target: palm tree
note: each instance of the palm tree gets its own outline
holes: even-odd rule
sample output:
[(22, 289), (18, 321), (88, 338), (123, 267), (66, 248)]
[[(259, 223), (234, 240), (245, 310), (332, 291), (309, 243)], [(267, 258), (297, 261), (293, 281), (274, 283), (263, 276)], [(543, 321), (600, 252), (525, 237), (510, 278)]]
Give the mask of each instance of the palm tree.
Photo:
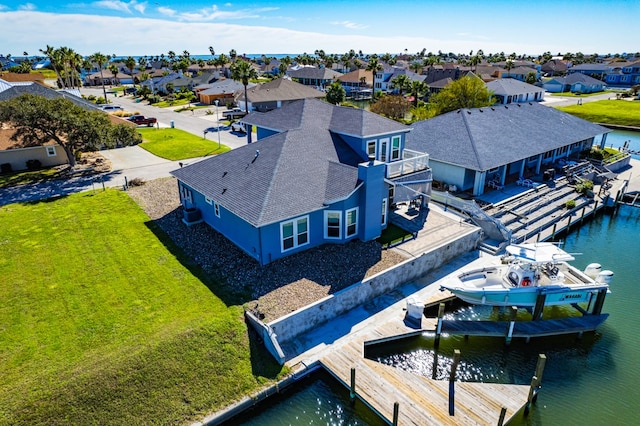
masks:
[(135, 83), (133, 73), (137, 62), (136, 61), (132, 56), (129, 56), (124, 62), (125, 66), (130, 70), (130, 73), (134, 90), (135, 90)]
[(231, 66), (231, 77), (233, 80), (241, 82), (243, 84), (244, 88), (245, 110), (247, 114), (249, 113), (248, 104), (249, 104), (247, 92), (247, 87), (251, 79), (257, 79), (258, 75), (257, 71), (252, 67), (250, 63), (241, 59), (234, 62)]
[(104, 55), (99, 52), (97, 52), (90, 56), (90, 60), (96, 64), (99, 68), (100, 72), (101, 80), (104, 96), (105, 102), (107, 98), (107, 96), (105, 86), (104, 84), (103, 69), (105, 65), (108, 61), (108, 57)]
[(416, 80), (412, 80), (408, 88), (409, 92), (413, 98), (413, 104), (416, 108), (418, 104), (418, 99), (426, 94), (428, 90), (428, 85), (423, 81)]
[(373, 54), (371, 57), (366, 68), (366, 71), (372, 71), (373, 74), (372, 79), (372, 100), (376, 99), (375, 98), (375, 86), (376, 74), (377, 72), (382, 70), (383, 68), (382, 64), (379, 63), (377, 55)]
[(415, 61), (410, 64), (410, 69), (416, 73), (417, 74), (421, 74), (421, 73), (423, 66), (421, 62), (419, 61)]
[(45, 49), (39, 49), (39, 51), (45, 55), (49, 60), (53, 69), (57, 76), (58, 84), (62, 89), (63, 83), (60, 71), (58, 67), (58, 64), (56, 60), (56, 50), (51, 46), (47, 45)]
[[(113, 79), (115, 82), (117, 79), (117, 75), (119, 72), (118, 66), (117, 65), (112, 63), (113, 64), (109, 64), (107, 68), (109, 69), (109, 70), (113, 75)], [(113, 80), (112, 82), (113, 85)]]
[(398, 89), (400, 97), (401, 96), (402, 96), (405, 89), (408, 89), (411, 83), (411, 80), (404, 74), (400, 74), (391, 80), (391, 85), (394, 89)]

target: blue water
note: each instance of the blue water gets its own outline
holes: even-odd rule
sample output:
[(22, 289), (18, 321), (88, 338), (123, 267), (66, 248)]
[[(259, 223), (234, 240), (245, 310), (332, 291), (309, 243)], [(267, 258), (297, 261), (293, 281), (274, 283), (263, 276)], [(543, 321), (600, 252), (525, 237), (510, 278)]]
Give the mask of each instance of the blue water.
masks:
[[(543, 352), (547, 358), (540, 395), (530, 415), (514, 420), (514, 425), (640, 425), (640, 415), (635, 411), (640, 398), (640, 334), (636, 330), (640, 296), (640, 208), (621, 206), (616, 213), (600, 214), (563, 237), (564, 249), (571, 253), (580, 253), (572, 263), (581, 269), (594, 261), (616, 273), (602, 312), (611, 315), (595, 333), (586, 333), (581, 340), (574, 335), (530, 340), (529, 344), (517, 338), (505, 349), (504, 339), (451, 337), (442, 340), (438, 351), (433, 350), (433, 336), (425, 336), (369, 351), (367, 357), (432, 378), (448, 379), (454, 349), (460, 349), (462, 354), (457, 376), (459, 380), (481, 382), (529, 384), (534, 373), (538, 355)], [(292, 391), (282, 399), (254, 411), (244, 425), (379, 425), (380, 420), (360, 404), (351, 407), (346, 389), (326, 377)], [(640, 133), (616, 131), (607, 136), (607, 146), (620, 147), (625, 140), (631, 140), (630, 150), (640, 150)], [(486, 309), (464, 308), (457, 314), (465, 317), (497, 315)], [(554, 311), (549, 314), (563, 314)]]
[[(605, 143), (606, 147), (612, 147), (616, 149), (620, 149), (624, 144), (625, 141), (629, 141), (629, 148), (631, 151), (640, 152), (640, 133), (632, 131), (615, 130), (608, 134), (607, 135)], [(636, 159), (640, 159), (640, 155), (636, 154), (631, 156)], [(601, 139), (598, 139), (593, 143), (598, 144)]]

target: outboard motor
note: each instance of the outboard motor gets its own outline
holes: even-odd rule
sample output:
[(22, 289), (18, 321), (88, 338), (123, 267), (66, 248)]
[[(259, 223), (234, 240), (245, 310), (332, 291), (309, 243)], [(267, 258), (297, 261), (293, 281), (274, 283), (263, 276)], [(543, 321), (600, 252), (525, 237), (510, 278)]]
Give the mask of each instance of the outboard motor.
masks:
[(609, 285), (612, 281), (614, 274), (612, 271), (608, 270), (603, 270), (605, 271), (600, 272), (595, 280), (596, 283)]
[(589, 277), (595, 280), (602, 270), (602, 268), (600, 264), (596, 263), (591, 263), (585, 268), (584, 273)]

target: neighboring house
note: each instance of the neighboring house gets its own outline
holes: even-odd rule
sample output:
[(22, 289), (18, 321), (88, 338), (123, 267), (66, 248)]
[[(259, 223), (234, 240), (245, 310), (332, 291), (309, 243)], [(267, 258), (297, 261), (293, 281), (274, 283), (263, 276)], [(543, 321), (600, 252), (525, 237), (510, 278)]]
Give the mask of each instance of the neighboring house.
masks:
[(544, 89), (521, 81), (509, 78), (503, 78), (486, 83), (487, 88), (492, 92), (497, 104), (502, 105), (523, 102), (536, 102), (544, 100)]
[(546, 76), (561, 76), (566, 74), (568, 70), (568, 66), (563, 60), (557, 59), (552, 59), (541, 65), (541, 72)]
[(568, 68), (568, 75), (577, 74), (581, 74), (593, 77), (600, 80), (605, 81), (607, 75), (613, 71), (614, 67), (610, 65), (598, 63), (585, 63)]
[(339, 77), (338, 80), (345, 90), (347, 98), (348, 97), (359, 94), (364, 90), (370, 89), (373, 81), (373, 72), (362, 69), (358, 69), (351, 72), (349, 72)]
[(425, 204), (431, 192), (431, 172), (428, 166), (428, 155), (404, 149), (405, 136), (411, 129), (401, 124), (364, 110), (331, 105), (318, 99), (305, 99), (288, 104), (267, 113), (254, 112), (243, 119), (246, 124), (257, 127), (258, 141), (186, 166), (171, 172), (177, 178), (181, 203), (187, 215), (197, 212), (205, 222), (263, 265), (292, 254), (325, 244), (342, 244), (357, 239), (368, 241), (377, 238), (387, 226), (391, 204), (400, 200), (419, 199)]
[(457, 80), (466, 75), (471, 70), (468, 68), (460, 67), (450, 63), (430, 66), (423, 70), (424, 82), (431, 86), (432, 83), (448, 79)]
[(383, 70), (376, 74), (376, 90), (380, 90), (389, 93), (398, 94), (400, 89), (393, 87), (393, 80), (400, 75), (404, 75), (411, 81), (418, 81), (423, 82), (426, 77), (406, 69), (395, 67), (385, 67)]
[[(275, 109), (294, 101), (310, 98), (324, 98), (326, 94), (311, 87), (292, 81), (287, 78), (279, 78), (269, 82), (255, 85), (247, 90), (247, 95), (249, 104), (248, 109), (250, 111), (266, 112)], [(243, 89), (238, 92), (237, 103), (242, 109), (246, 109)]]
[(614, 86), (629, 87), (640, 84), (640, 61), (632, 63), (616, 63), (611, 73), (607, 74), (605, 81), (607, 85)]
[(131, 80), (131, 76), (120, 71), (115, 75), (108, 69), (102, 69), (102, 76), (99, 71), (91, 74), (86, 75), (84, 79), (84, 85), (89, 86), (102, 86), (104, 79), (104, 85), (119, 85), (122, 80)]
[(63, 148), (51, 140), (39, 146), (22, 147), (20, 143), (11, 139), (15, 130), (4, 126), (0, 130), (0, 165), (4, 169), (9, 167), (11, 171), (27, 170), (29, 161), (37, 160), (43, 168), (52, 167), (68, 163), (68, 158)]
[(429, 91), (429, 95), (434, 94), (439, 92), (455, 80), (451, 79), (453, 78), (445, 78), (428, 84)]
[(194, 90), (200, 102), (204, 104), (211, 105), (215, 104), (215, 101), (218, 100), (220, 105), (230, 104), (235, 102), (235, 94), (240, 91), (242, 91), (244, 87), (241, 82), (230, 79), (223, 79), (207, 84), (202, 84), (195, 87)]
[(45, 76), (41, 73), (34, 73), (24, 74), (16, 73), (4, 72), (0, 74), (0, 78), (5, 81), (12, 84), (27, 84), (34, 83), (45, 84)]
[(292, 69), (286, 72), (292, 79), (304, 85), (311, 86), (319, 90), (323, 90), (329, 85), (341, 77), (342, 74), (327, 68), (320, 68), (304, 66), (298, 69)]
[(592, 93), (605, 91), (606, 86), (602, 81), (584, 74), (578, 73), (570, 74), (564, 77), (555, 77), (543, 83), (543, 88), (547, 91), (553, 93), (569, 92), (574, 93)]
[(459, 190), (470, 191), (474, 197), (483, 194), (488, 183), (494, 182), (500, 185), (526, 175), (540, 174), (543, 169), (558, 160), (569, 157), (591, 147), (595, 137), (605, 134), (600, 145), (604, 146), (606, 135), (610, 130), (558, 110), (535, 103), (518, 104), (483, 108), (457, 110), (423, 121), (412, 124), (413, 130), (407, 136), (407, 148), (417, 151), (428, 151), (434, 179), (449, 185), (455, 185)]
[(197, 75), (193, 77), (182, 74), (179, 74), (179, 78), (172, 80), (172, 83), (174, 87), (174, 91), (178, 92), (182, 90), (192, 91), (197, 86), (201, 84), (206, 84), (211, 83), (218, 79), (217, 73), (211, 72), (207, 72), (200, 75)]
[(540, 74), (539, 71), (532, 67), (524, 66), (519, 66), (509, 70), (505, 69), (500, 70), (499, 74), (500, 78), (510, 78), (522, 81), (524, 82), (529, 74), (533, 72), (536, 76), (536, 80), (540, 78)]
[[(2, 84), (2, 80), (0, 80), (0, 101), (12, 99), (26, 93), (41, 96), (50, 99), (58, 98), (62, 97), (67, 99), (87, 110), (97, 110), (101, 109), (97, 105), (71, 93), (67, 90), (55, 90), (38, 83), (24, 83), (14, 84), (8, 83)], [(4, 86), (5, 90), (1, 90)]]

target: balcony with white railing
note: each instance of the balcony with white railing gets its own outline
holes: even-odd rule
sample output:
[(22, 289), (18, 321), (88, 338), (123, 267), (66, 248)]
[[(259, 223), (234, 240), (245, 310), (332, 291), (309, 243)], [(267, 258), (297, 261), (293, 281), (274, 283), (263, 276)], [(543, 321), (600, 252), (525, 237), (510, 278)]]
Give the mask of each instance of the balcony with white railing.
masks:
[(387, 178), (394, 178), (418, 172), (423, 171), (429, 168), (429, 154), (405, 149), (403, 152), (403, 156), (402, 160), (395, 161), (387, 164)]

